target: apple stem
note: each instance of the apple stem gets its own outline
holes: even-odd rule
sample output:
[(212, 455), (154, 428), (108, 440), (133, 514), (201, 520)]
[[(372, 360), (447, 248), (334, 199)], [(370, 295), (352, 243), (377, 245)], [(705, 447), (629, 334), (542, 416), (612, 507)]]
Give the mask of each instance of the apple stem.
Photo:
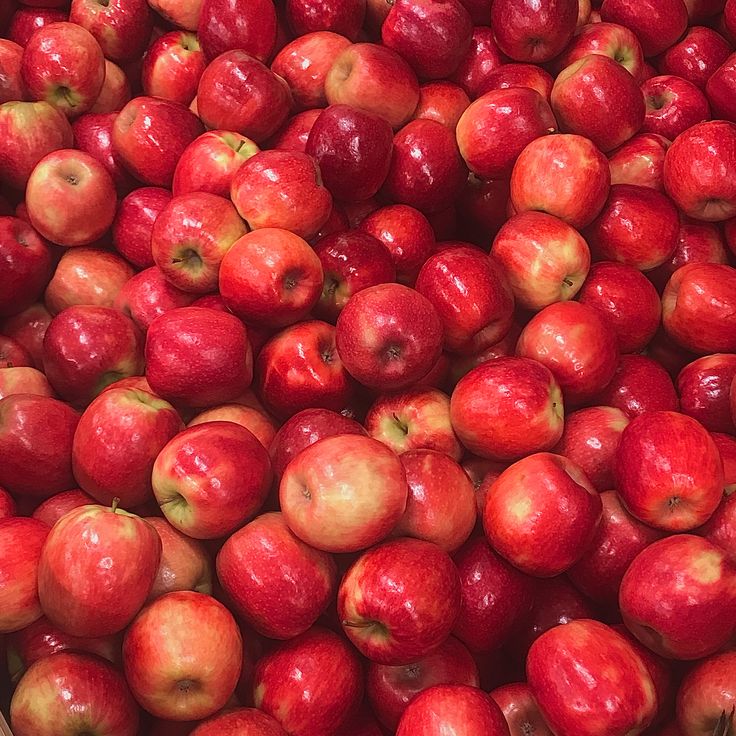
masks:
[(563, 283), (569, 287), (573, 287), (573, 283), (570, 279), (566, 278), (564, 280), (563, 278)]
[(733, 729), (734, 719), (736, 711), (736, 706), (734, 706), (728, 715), (725, 710), (723, 710), (719, 719), (713, 732), (713, 736), (733, 736), (734, 732)]
[(351, 628), (357, 628), (359, 629), (368, 628), (376, 624), (373, 622), (356, 622), (344, 620), (341, 622), (343, 626)]
[(112, 502), (112, 506), (111, 507), (112, 513), (116, 513), (117, 512), (120, 501), (119, 497), (115, 497)]

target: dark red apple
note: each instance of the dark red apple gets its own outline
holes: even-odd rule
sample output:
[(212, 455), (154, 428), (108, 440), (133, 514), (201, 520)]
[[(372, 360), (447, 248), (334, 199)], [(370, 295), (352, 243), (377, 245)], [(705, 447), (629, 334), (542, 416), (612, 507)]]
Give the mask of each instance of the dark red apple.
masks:
[(225, 52), (237, 49), (249, 54), (264, 63), (270, 57), (276, 43), (277, 35), (277, 22), (276, 11), (272, 0), (254, 0), (243, 6), (235, 0), (202, 0), (197, 35), (209, 60), (211, 60)]
[(554, 736), (548, 726), (540, 712), (539, 707), (534, 699), (531, 689), (527, 683), (510, 683), (496, 688), (489, 693), (491, 697), (497, 704), (503, 713), (509, 727), (510, 736)]
[(286, 18), (295, 35), (300, 37), (311, 32), (329, 31), (341, 34), (354, 41), (359, 34), (366, 14), (366, 0), (344, 0), (338, 3), (334, 3), (329, 0), (287, 0), (285, 7)]
[(731, 386), (736, 376), (736, 354), (715, 354), (698, 359), (684, 367), (677, 378), (677, 387), (680, 398), (682, 412), (696, 419), (711, 432), (736, 434), (736, 428), (731, 412), (729, 399)]
[(676, 75), (691, 82), (703, 90), (709, 78), (730, 54), (731, 48), (727, 40), (713, 29), (703, 26), (694, 26), (689, 28), (683, 38), (671, 46), (660, 56), (658, 65), (660, 73), (665, 74)]
[(486, 81), (490, 74), (504, 64), (506, 58), (499, 49), (494, 37), (493, 30), (487, 25), (478, 25), (473, 30), (469, 48), (461, 60), (451, 79), (463, 89), (472, 100), (489, 91)]
[(50, 3), (48, 7), (35, 7), (31, 4), (19, 6), (12, 15), (7, 31), (7, 38), (22, 47), (26, 45), (32, 34), (37, 30), (51, 23), (60, 22), (68, 20), (68, 12), (61, 3), (57, 2), (61, 7), (52, 7)]
[(696, 85), (678, 76), (665, 75), (652, 77), (642, 84), (642, 91), (645, 97), (646, 109), (645, 119), (641, 128), (641, 132), (658, 134), (673, 141), (679, 134), (692, 126), (711, 118), (711, 109), (709, 101)]
[(636, 33), (646, 57), (655, 56), (672, 46), (684, 33), (688, 24), (687, 8), (682, 0), (644, 0), (640, 2), (631, 2), (631, 0), (604, 0), (600, 10), (602, 21), (616, 23), (631, 29)]

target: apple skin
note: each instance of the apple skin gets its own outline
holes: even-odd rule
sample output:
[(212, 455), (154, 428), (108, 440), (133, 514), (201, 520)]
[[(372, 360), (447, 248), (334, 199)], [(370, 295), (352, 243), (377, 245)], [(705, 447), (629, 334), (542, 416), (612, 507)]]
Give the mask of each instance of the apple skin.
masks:
[(19, 366), (7, 368), (0, 368), (0, 399), (16, 394), (30, 394), (42, 396), (55, 396), (54, 391), (43, 373), (31, 367)]
[(256, 663), (254, 682), (254, 699), (256, 707), (275, 718), (286, 732), (294, 736), (307, 736), (317, 733), (332, 734), (359, 704), (364, 692), (360, 659), (346, 641), (331, 631), (315, 627), (296, 638), (279, 644)]
[(696, 419), (710, 432), (736, 434), (736, 428), (731, 412), (729, 397), (731, 385), (736, 377), (736, 354), (715, 354), (700, 358), (684, 367), (677, 378), (677, 387), (680, 398), (682, 412)]
[(394, 666), (411, 664), (437, 649), (449, 636), (460, 609), (460, 576), (449, 555), (432, 543), (415, 539), (401, 538), (383, 543), (363, 553), (345, 574), (338, 590), (337, 606), (339, 619), (346, 635), (359, 652), (375, 663)]
[(551, 105), (562, 132), (574, 133), (587, 137), (602, 151), (606, 153), (623, 144), (640, 130), (645, 118), (645, 108), (644, 97), (636, 81), (626, 69), (609, 57), (598, 54), (591, 54), (572, 63), (557, 76), (551, 94)]
[(548, 103), (554, 82), (553, 78), (547, 71), (533, 64), (515, 63), (505, 63), (495, 69), (485, 76), (479, 86), (478, 97), (495, 89), (506, 89), (510, 87), (527, 87), (538, 92)]
[(183, 427), (180, 417), (169, 403), (141, 391), (113, 388), (99, 395), (83, 413), (76, 430), (72, 452), (73, 472), (79, 486), (101, 504), (110, 505), (116, 497), (124, 507), (132, 508), (141, 505), (152, 498), (151, 473), (157, 454)]
[(43, 338), (46, 330), (52, 318), (42, 303), (36, 303), (17, 314), (0, 321), (0, 330), (8, 337), (18, 342), (31, 357), (34, 365), (39, 369), (43, 369)]
[(609, 154), (609, 166), (611, 174), (611, 184), (627, 184), (648, 187), (664, 193), (664, 163), (666, 152), (671, 142), (659, 135), (642, 133), (634, 136)]
[(486, 23), (473, 28), (470, 46), (462, 58), (459, 65), (450, 78), (450, 80), (460, 86), (472, 100), (487, 92), (486, 80), (490, 74), (504, 64), (507, 60), (498, 47), (491, 29)]
[(134, 736), (138, 733), (139, 710), (121, 673), (109, 663), (91, 654), (71, 652), (63, 652), (41, 659), (32, 665), (21, 680), (13, 696), (10, 708), (10, 719), (16, 736), (51, 736), (60, 730), (86, 729), (94, 733), (98, 728), (117, 736)]
[(77, 24), (63, 21), (43, 26), (34, 32), (24, 47), (21, 63), (21, 75), (25, 89), (31, 98), (48, 102), (69, 117), (75, 117), (89, 110), (96, 100), (103, 86), (105, 75), (105, 68), (103, 52), (94, 36)]
[[(653, 543), (638, 554), (624, 575), (619, 594), (619, 603), (624, 622), (629, 630), (644, 644), (657, 654), (671, 659), (694, 660), (714, 654), (732, 638), (736, 611), (736, 568), (719, 548), (701, 537), (687, 534), (677, 534)], [(667, 590), (667, 606), (662, 605), (662, 590)]]
[(727, 496), (733, 493), (736, 488), (736, 437), (732, 435), (720, 433), (711, 433), (714, 441), (719, 450), (723, 462), (725, 482), (725, 493)]
[(578, 135), (560, 134), (536, 138), (526, 146), (515, 161), (511, 176), (511, 201), (517, 213), (538, 210), (560, 218), (578, 230), (588, 226), (602, 209), (609, 192), (611, 176), (608, 163), (605, 157), (588, 139)]
[(456, 131), (457, 142), (462, 156), (470, 170), (483, 179), (508, 178), (518, 157), (527, 145), (537, 138), (556, 131), (557, 123), (548, 102), (538, 92), (527, 87), (511, 87), (487, 92), (474, 101), (465, 111), (459, 120)]
[[(68, 21), (68, 12), (65, 8), (43, 7), (37, 7), (22, 5), (12, 13), (5, 37), (24, 48), (35, 31), (51, 23), (64, 21)], [(13, 99), (20, 99), (19, 96)]]
[(476, 688), (480, 686), (477, 664), (464, 645), (454, 638), (450, 636), (439, 648), (412, 664), (401, 666), (393, 666), (369, 663), (366, 674), (366, 696), (381, 723), (390, 731), (394, 732), (404, 712), (411, 701), (419, 694), (430, 687), (437, 685), (463, 685)]
[(708, 99), (694, 83), (673, 75), (654, 76), (644, 82), (641, 88), (645, 98), (646, 106), (645, 120), (641, 128), (641, 132), (659, 134), (672, 141), (682, 132), (696, 124), (711, 119), (711, 107)]
[(568, 405), (579, 405), (595, 397), (612, 379), (617, 367), (619, 355), (616, 334), (608, 321), (595, 309), (579, 302), (569, 301), (551, 304), (535, 315), (523, 329), (517, 343), (516, 352), (518, 356), (533, 359), (549, 368), (560, 387)]
[[(312, 126), (324, 110), (320, 108), (302, 111), (290, 117), (286, 121), (266, 143), (264, 147), (287, 151), (306, 152), (306, 146)], [(333, 201), (333, 213), (335, 205)]]
[(405, 511), (408, 493), (405, 471), (398, 457), (386, 446), (374, 439), (356, 434), (341, 434), (326, 437), (302, 450), (287, 466), (280, 481), (279, 494), (282, 513), (292, 532), (306, 543), (318, 549), (330, 552), (353, 552), (369, 547), (385, 538), (394, 528)]
[[(54, 525), (44, 546), (39, 563), (38, 588), (42, 609), (50, 622), (71, 635), (82, 637), (98, 637), (117, 633), (127, 626), (143, 605), (152, 587), (161, 556), (161, 542), (156, 531), (139, 517), (115, 508), (89, 505), (73, 509)], [(74, 577), (69, 576), (70, 563), (75, 571)]]
[(123, 69), (106, 58), (105, 63), (105, 80), (95, 103), (90, 109), (89, 113), (103, 114), (120, 111), (130, 100), (132, 95), (130, 80)]
[(724, 37), (712, 29), (704, 26), (689, 27), (683, 38), (669, 48), (660, 56), (658, 66), (660, 73), (676, 75), (691, 82), (700, 88), (705, 89), (707, 81), (731, 53), (731, 47)]
[(2, 613), (0, 613), (0, 631), (4, 634), (20, 630), (31, 624), (42, 615), (36, 583), (42, 549), (49, 532), (49, 526), (37, 520), (20, 517), (0, 519), (0, 538), (4, 552), (1, 565), (2, 585), (0, 585), (0, 598), (2, 602)]
[(45, 101), (30, 102), (16, 101), (6, 101), (0, 108), (0, 174), (5, 182), (14, 189), (23, 190), (34, 168), (43, 157), (55, 150), (69, 148), (73, 145), (73, 134), (71, 126), (63, 113)]
[(736, 89), (736, 54), (731, 54), (707, 81), (705, 90), (715, 117), (736, 122), (736, 105), (733, 101), (733, 96)]
[(474, 653), (491, 653), (504, 645), (520, 621), (526, 620), (531, 612), (534, 600), (534, 580), (515, 568), (493, 550), (485, 538), (476, 537), (471, 539), (455, 553), (453, 558), (459, 572), (461, 589), (461, 608), (451, 632)]
[(90, 244), (102, 236), (112, 223), (115, 215), (116, 197), (113, 181), (103, 164), (85, 152), (69, 149), (61, 149), (45, 155), (32, 171), (26, 186), (26, 203), (31, 223), (42, 236), (60, 245), (70, 247)]
[(47, 524), (49, 527), (53, 527), (56, 522), (70, 511), (82, 506), (95, 504), (95, 500), (80, 489), (76, 488), (71, 490), (61, 492), (54, 495), (41, 502), (33, 512), (32, 517)]
[(420, 87), (420, 98), (412, 119), (425, 119), (437, 121), (454, 131), (462, 114), (470, 103), (470, 99), (461, 86), (447, 81), (442, 80), (426, 83)]
[(276, 11), (272, 0), (254, 0), (243, 6), (235, 0), (203, 0), (196, 34), (209, 61), (225, 52), (235, 49), (241, 49), (264, 63), (270, 57), (276, 43), (277, 35), (277, 22)]
[(141, 187), (133, 191), (121, 200), (118, 206), (112, 229), (113, 243), (118, 252), (140, 270), (154, 265), (151, 247), (151, 235), (155, 221), (172, 197), (171, 192), (165, 189), (156, 187)]
[(10, 492), (0, 487), (0, 521), (10, 518), (16, 517), (17, 505), (13, 497)]
[(661, 312), (661, 302), (656, 290), (648, 279), (633, 266), (612, 262), (600, 261), (592, 265), (587, 278), (578, 295), (579, 302), (595, 309), (613, 329), (616, 335), (619, 350), (623, 353), (634, 353), (643, 350), (654, 336), (660, 324)]
[(199, 22), (203, 0), (186, 0), (183, 2), (180, 0), (149, 0), (149, 4), (152, 9), (166, 21), (172, 25), (178, 27), (191, 31), (196, 31)]
[(662, 321), (666, 333), (682, 347), (697, 354), (736, 353), (736, 324), (732, 318), (735, 309), (736, 269), (728, 265), (705, 263), (693, 263), (684, 266), (673, 273), (662, 295)]
[[(256, 736), (286, 736), (286, 733), (275, 719), (264, 713), (254, 708), (237, 708), (212, 717), (203, 722), (190, 732), (190, 736), (238, 736), (238, 734), (252, 734)], [(157, 733), (150, 736), (156, 736)]]
[(509, 730), (504, 717), (496, 703), (483, 691), (475, 687), (448, 684), (450, 685), (436, 685), (423, 691), (411, 701), (404, 712), (396, 732), (396, 736), (433, 736), (444, 731), (448, 733), (462, 733), (466, 736), (509, 736)]
[(407, 62), (395, 51), (382, 45), (370, 43), (358, 43), (348, 47), (337, 56), (325, 79), (325, 91), (328, 104), (345, 104), (384, 117), (396, 130), (410, 120), (419, 100), (419, 84), (414, 72)]
[[(697, 533), (721, 549), (732, 563), (736, 566), (736, 495), (731, 488), (727, 486), (725, 490), (725, 494), (715, 512), (705, 524), (697, 530)], [(728, 442), (733, 443), (733, 437), (726, 435), (721, 435), (722, 439), (728, 437)], [(714, 440), (719, 436), (714, 435)]]
[(589, 271), (591, 258), (590, 251), (585, 240), (574, 228), (558, 218), (543, 212), (528, 211), (513, 216), (501, 227), (492, 244), (491, 255), (501, 266), (509, 282), (517, 304), (529, 310), (538, 311), (549, 305), (573, 298), (581, 287)]
[(0, 216), (0, 258), (3, 264), (3, 290), (0, 296), (0, 317), (12, 316), (31, 306), (40, 297), (52, 274), (53, 256), (48, 244), (29, 224), (18, 218)]
[(310, 408), (320, 408), (340, 411), (348, 407), (356, 393), (356, 388), (337, 351), (335, 327), (323, 322), (312, 320), (290, 326), (269, 340), (258, 355), (255, 368), (255, 384), (259, 395), (269, 410), (279, 419), (286, 419), (299, 411)]
[[(223, 52), (208, 64), (200, 79), (196, 96), (198, 113), (206, 127), (210, 129), (222, 129), (238, 133), (250, 138), (259, 145), (276, 133), (288, 118), (291, 101), (291, 95), (287, 84), (260, 61), (242, 50), (237, 49)], [(248, 105), (241, 104), (244, 99), (249, 101)]]
[(260, 441), (264, 448), (268, 451), (275, 436), (278, 428), (275, 422), (263, 411), (236, 403), (229, 403), (204, 410), (188, 423), (189, 427), (211, 421), (228, 421), (239, 424), (247, 429)]
[(198, 137), (184, 150), (177, 163), (172, 184), (172, 193), (176, 196), (197, 191), (208, 192), (229, 199), (232, 180), (236, 172), (245, 161), (260, 150), (258, 146), (248, 138), (237, 133), (223, 130), (211, 130)]
[(544, 719), (534, 698), (528, 683), (508, 683), (498, 687), (489, 693), (490, 697), (494, 700), (501, 710), (507, 722), (511, 736), (524, 736), (528, 733), (532, 736), (554, 736)]
[(185, 403), (195, 408), (205, 408), (235, 399), (249, 387), (252, 379), (252, 353), (245, 326), (234, 315), (212, 309), (197, 307), (180, 307), (164, 313), (152, 322), (147, 333), (145, 350), (147, 378), (155, 394), (168, 401)]
[(258, 517), (229, 537), (217, 555), (217, 576), (238, 615), (259, 633), (272, 639), (292, 639), (306, 632), (326, 609), (337, 589), (337, 568), (331, 555), (313, 548), (303, 542), (291, 532), (281, 513), (267, 513)]
[(708, 736), (714, 733), (723, 713), (728, 717), (736, 704), (736, 691), (734, 687), (732, 673), (736, 667), (736, 652), (731, 651), (714, 655), (697, 664), (687, 675), (680, 687), (677, 697), (677, 720), (684, 734), (696, 736)]
[(611, 187), (609, 195), (602, 211), (586, 232), (592, 250), (598, 260), (609, 260), (632, 266), (642, 271), (652, 270), (669, 260), (676, 250), (679, 227), (679, 219), (677, 209), (668, 197), (652, 188), (625, 184), (616, 184)]
[[(736, 124), (721, 119), (698, 124), (681, 134), (667, 151), (664, 168), (664, 182), (667, 193), (683, 213), (698, 220), (721, 221), (736, 215)], [(706, 165), (714, 155), (720, 164), (715, 167)]]
[(567, 45), (574, 33), (578, 15), (578, 0), (545, 0), (539, 4), (529, 0), (501, 0), (492, 4), (490, 25), (494, 30), (495, 39), (502, 52), (515, 61), (540, 64), (556, 57)]
[[(178, 721), (197, 720), (213, 715), (226, 705), (235, 689), (242, 667), (242, 639), (234, 618), (222, 604), (208, 595), (191, 591), (177, 591), (163, 595), (143, 609), (127, 630), (123, 644), (123, 660), (125, 676), (134, 696), (141, 706), (154, 716)], [(196, 628), (186, 623), (197, 620)]]
[(83, 27), (92, 34), (99, 44), (105, 56), (111, 60), (119, 63), (133, 60), (142, 55), (147, 47), (153, 26), (153, 14), (146, 0), (136, 0), (125, 2), (121, 0), (112, 0), (105, 6), (93, 0), (73, 0), (70, 7), (69, 21)]
[(151, 43), (144, 58), (141, 73), (141, 83), (144, 94), (153, 97), (159, 97), (188, 106), (196, 96), (200, 79), (207, 63), (196, 35), (185, 31), (172, 31), (161, 36)]
[(531, 647), (526, 664), (528, 682), (542, 714), (554, 733), (574, 733), (579, 736), (591, 736), (604, 733), (608, 736), (622, 736), (640, 733), (651, 723), (657, 711), (657, 697), (653, 682), (641, 658), (623, 636), (598, 621), (583, 619), (558, 626), (542, 635)]
[(216, 539), (231, 534), (256, 514), (265, 501), (271, 484), (272, 477), (269, 454), (252, 433), (240, 425), (225, 421), (215, 421), (189, 427), (176, 435), (162, 448), (153, 465), (151, 479), (154, 495), (165, 517), (174, 528), (196, 539)]
[(0, 368), (17, 367), (34, 367), (34, 361), (30, 354), (22, 344), (14, 339), (0, 334)]
[(285, 80), (290, 87), (296, 111), (327, 107), (325, 87), (326, 77), (335, 60), (339, 54), (351, 45), (350, 41), (339, 33), (323, 30), (300, 35), (281, 49), (271, 63), (271, 70)]
[(273, 328), (284, 327), (305, 318), (318, 301), (324, 280), (322, 267), (318, 256), (305, 240), (297, 234), (281, 228), (262, 227), (246, 234), (235, 242), (223, 258), (219, 274), (219, 288), (226, 306), (246, 322)]
[(277, 479), (281, 478), (290, 461), (303, 450), (321, 439), (335, 435), (356, 434), (365, 436), (366, 432), (360, 424), (354, 420), (330, 410), (309, 408), (295, 414), (283, 424), (276, 434), (270, 446), (270, 452), (273, 470)]

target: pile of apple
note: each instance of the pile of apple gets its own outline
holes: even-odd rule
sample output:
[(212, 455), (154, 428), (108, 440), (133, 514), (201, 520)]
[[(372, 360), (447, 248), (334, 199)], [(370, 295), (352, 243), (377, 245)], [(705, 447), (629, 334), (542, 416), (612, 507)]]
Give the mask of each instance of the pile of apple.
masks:
[(3, 0), (0, 4), (0, 651), (0, 702), (18, 736), (735, 736), (736, 720), (736, 0), (522, 0)]

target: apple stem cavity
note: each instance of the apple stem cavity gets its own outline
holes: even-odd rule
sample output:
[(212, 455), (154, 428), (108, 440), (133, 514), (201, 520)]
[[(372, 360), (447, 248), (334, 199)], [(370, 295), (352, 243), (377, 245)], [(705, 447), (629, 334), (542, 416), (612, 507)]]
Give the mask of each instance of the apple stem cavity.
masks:
[(734, 731), (733, 727), (734, 723), (734, 719), (736, 712), (736, 706), (731, 708), (730, 714), (727, 714), (725, 710), (723, 710), (719, 719), (713, 732), (713, 736), (734, 736)]

